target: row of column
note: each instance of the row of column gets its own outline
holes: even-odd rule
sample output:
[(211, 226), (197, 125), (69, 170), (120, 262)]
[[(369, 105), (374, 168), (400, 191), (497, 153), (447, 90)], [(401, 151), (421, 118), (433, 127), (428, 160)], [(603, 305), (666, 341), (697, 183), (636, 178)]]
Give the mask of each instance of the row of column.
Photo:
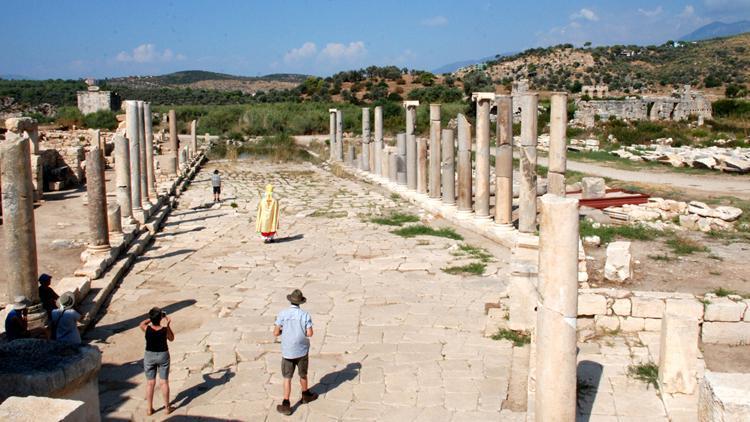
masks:
[[(406, 127), (404, 133), (397, 134), (395, 148), (384, 147), (382, 132), (382, 108), (375, 107), (375, 143), (370, 140), (370, 115), (368, 107), (362, 109), (362, 145), (359, 168), (387, 178), (393, 182), (448, 205), (456, 205), (460, 216), (491, 220), (490, 209), (491, 184), (490, 179), (490, 112), (493, 104), (497, 110), (495, 161), (495, 199), (494, 222), (500, 227), (512, 229), (513, 217), (513, 105), (511, 96), (491, 93), (474, 93), (471, 99), (477, 103), (476, 132), (476, 146), (472, 145), (472, 127), (462, 113), (457, 116), (457, 146), (454, 142), (454, 132), (450, 129), (441, 129), (440, 104), (430, 104), (429, 142), (415, 135), (417, 101), (405, 101)], [(518, 151), (520, 180), (518, 222), (519, 232), (535, 233), (537, 224), (537, 129), (538, 95), (533, 92), (521, 96), (521, 133)], [(548, 184), (548, 192), (565, 196), (567, 105), (567, 93), (552, 93), (551, 100), (550, 142)], [(343, 161), (341, 134), (341, 110), (330, 109), (330, 159)], [(472, 152), (475, 157), (472, 169)]]

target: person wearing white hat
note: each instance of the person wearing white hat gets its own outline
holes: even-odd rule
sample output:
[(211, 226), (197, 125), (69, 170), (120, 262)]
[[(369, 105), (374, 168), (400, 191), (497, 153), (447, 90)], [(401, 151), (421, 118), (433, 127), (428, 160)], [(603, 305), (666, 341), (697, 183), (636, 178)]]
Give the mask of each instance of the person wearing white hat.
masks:
[(27, 309), (30, 301), (24, 296), (16, 296), (11, 310), (8, 314), (5, 321), (5, 331), (7, 340), (11, 341), (22, 338), (27, 338), (31, 335), (28, 330)]
[(53, 310), (51, 316), (50, 328), (52, 339), (61, 342), (71, 344), (81, 344), (81, 338), (77, 325), (82, 316), (74, 309), (75, 303), (75, 297), (73, 293), (69, 292), (64, 292), (58, 300), (58, 308)]

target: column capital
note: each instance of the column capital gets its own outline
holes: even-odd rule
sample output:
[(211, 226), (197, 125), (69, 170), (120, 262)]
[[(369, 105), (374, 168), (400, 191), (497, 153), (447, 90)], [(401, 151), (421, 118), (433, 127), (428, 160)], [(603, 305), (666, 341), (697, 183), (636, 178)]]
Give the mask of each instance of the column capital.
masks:
[(472, 101), (476, 101), (479, 102), (484, 100), (488, 100), (491, 101), (495, 99), (496, 94), (493, 92), (475, 92), (473, 93), (472, 94)]
[(417, 100), (408, 100), (403, 102), (403, 106), (406, 108), (413, 107), (418, 107), (420, 104), (421, 103)]
[(330, 113), (336, 113), (337, 111), (337, 109), (333, 108), (331, 108), (327, 111)]

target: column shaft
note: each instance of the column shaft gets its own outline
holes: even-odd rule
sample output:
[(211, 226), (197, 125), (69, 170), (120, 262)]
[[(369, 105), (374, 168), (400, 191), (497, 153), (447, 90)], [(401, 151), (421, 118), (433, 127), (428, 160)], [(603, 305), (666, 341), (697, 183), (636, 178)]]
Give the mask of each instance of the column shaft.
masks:
[(374, 158), (374, 172), (378, 175), (385, 176), (382, 168), (383, 164), (383, 123), (382, 106), (376, 106), (374, 110), (375, 129), (374, 130), (375, 151)]
[(441, 168), (442, 164), (441, 159), (441, 127), (440, 104), (430, 104), (430, 134), (429, 157), (429, 194), (430, 198), (437, 199), (441, 198)]
[(490, 164), (489, 160), (490, 144), (490, 123), (489, 118), (490, 104), (490, 100), (483, 96), (477, 99), (477, 110), (476, 133), (477, 144), (476, 151), (476, 175), (475, 212), (477, 217), (485, 218), (489, 218), (490, 176)]
[(407, 150), (406, 133), (398, 133), (397, 136), (397, 183), (400, 185), (408, 185), (407, 172)]
[(115, 150), (115, 158), (116, 190), (117, 202), (120, 206), (121, 216), (128, 224), (132, 222), (133, 215), (132, 210), (130, 183), (130, 159), (129, 142), (127, 138), (120, 134), (115, 134), (114, 138)]
[(192, 119), (191, 124), (191, 130), (190, 145), (191, 157), (197, 154), (198, 149), (197, 142), (197, 121)]
[(427, 194), (428, 190), (428, 140), (422, 137), (417, 137), (417, 192), (421, 194)]
[(548, 192), (563, 196), (565, 195), (565, 179), (567, 147), (566, 135), (567, 123), (567, 93), (552, 93), (551, 98), (550, 125), (549, 158), (548, 185)]
[(449, 205), (455, 205), (455, 156), (454, 133), (453, 129), (443, 129), (441, 134), (442, 152), (441, 168), (442, 174), (442, 203)]
[(495, 174), (496, 178), (495, 195), (495, 223), (503, 225), (512, 225), (513, 177), (513, 130), (512, 125), (513, 121), (512, 98), (510, 95), (501, 95), (496, 97), (497, 109), (497, 123), (496, 130), (497, 146), (495, 160)]
[(465, 212), (472, 212), (472, 177), (471, 154), (471, 128), (469, 123), (463, 114), (459, 114), (458, 117), (458, 210)]
[(148, 183), (146, 149), (144, 116), (143, 101), (137, 101), (138, 125), (138, 139), (140, 166), (140, 184), (142, 204), (149, 204), (149, 188)]
[(133, 211), (138, 211), (142, 210), (140, 159), (140, 151), (138, 129), (138, 106), (136, 101), (126, 101), (126, 133), (129, 141), (130, 153), (130, 183), (132, 207)]
[(329, 109), (329, 159), (333, 160), (335, 158), (336, 144), (336, 109)]
[(90, 237), (88, 249), (94, 251), (101, 251), (110, 249), (109, 238), (109, 232), (107, 220), (107, 207), (105, 174), (103, 153), (98, 146), (92, 146), (86, 156), (86, 184), (88, 200), (87, 210), (88, 214), (89, 235)]
[(537, 172), (536, 168), (537, 162), (537, 115), (538, 95), (534, 93), (522, 95), (522, 114), (521, 133), (520, 166), (521, 183), (519, 195), (519, 231), (525, 233), (534, 233), (536, 229), (537, 207)]
[(147, 183), (149, 191), (154, 198), (158, 196), (156, 192), (156, 182), (154, 170), (153, 141), (153, 130), (152, 115), (150, 105), (147, 101), (143, 103), (144, 121), (145, 142), (146, 158), (146, 163)]
[(169, 110), (168, 118), (169, 122), (169, 132), (170, 136), (169, 149), (169, 154), (173, 157), (169, 160), (174, 163), (174, 168), (168, 168), (169, 173), (175, 176), (179, 173), (179, 164), (178, 159), (180, 147), (179, 144), (179, 139), (177, 129), (177, 125), (176, 114), (175, 110)]
[(577, 273), (578, 259), (578, 200), (548, 194), (541, 197), (541, 217), (539, 247), (539, 302), (537, 308), (536, 349), (541, 352), (536, 354), (536, 382), (535, 419), (540, 422), (557, 421), (563, 422), (574, 421), (576, 416), (576, 356), (576, 330), (578, 287)]
[(339, 161), (343, 161), (343, 115), (341, 110), (337, 110), (336, 113), (336, 159)]
[(361, 169), (367, 171), (371, 171), (370, 162), (370, 117), (369, 108), (362, 108), (362, 152)]

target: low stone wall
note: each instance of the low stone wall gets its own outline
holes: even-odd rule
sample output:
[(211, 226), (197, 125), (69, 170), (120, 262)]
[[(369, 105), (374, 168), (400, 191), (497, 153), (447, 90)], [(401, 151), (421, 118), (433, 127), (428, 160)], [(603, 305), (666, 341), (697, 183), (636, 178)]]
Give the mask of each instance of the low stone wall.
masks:
[(618, 289), (595, 288), (595, 289), (579, 289), (578, 312), (578, 324), (579, 338), (589, 338), (598, 332), (615, 331), (628, 332), (651, 331), (660, 331), (663, 315), (667, 313), (673, 313), (697, 319), (701, 325), (702, 342), (708, 343), (738, 345), (736, 344), (750, 344), (750, 301), (739, 296), (718, 297), (714, 294), (707, 294), (701, 298), (692, 294), (682, 293), (633, 291)]
[(0, 402), (12, 397), (38, 396), (80, 401), (84, 403), (81, 411), (86, 421), (100, 421), (98, 387), (98, 376), (101, 366), (101, 354), (96, 347), (85, 345), (72, 345), (51, 341), (35, 339), (20, 339), (0, 346)]

